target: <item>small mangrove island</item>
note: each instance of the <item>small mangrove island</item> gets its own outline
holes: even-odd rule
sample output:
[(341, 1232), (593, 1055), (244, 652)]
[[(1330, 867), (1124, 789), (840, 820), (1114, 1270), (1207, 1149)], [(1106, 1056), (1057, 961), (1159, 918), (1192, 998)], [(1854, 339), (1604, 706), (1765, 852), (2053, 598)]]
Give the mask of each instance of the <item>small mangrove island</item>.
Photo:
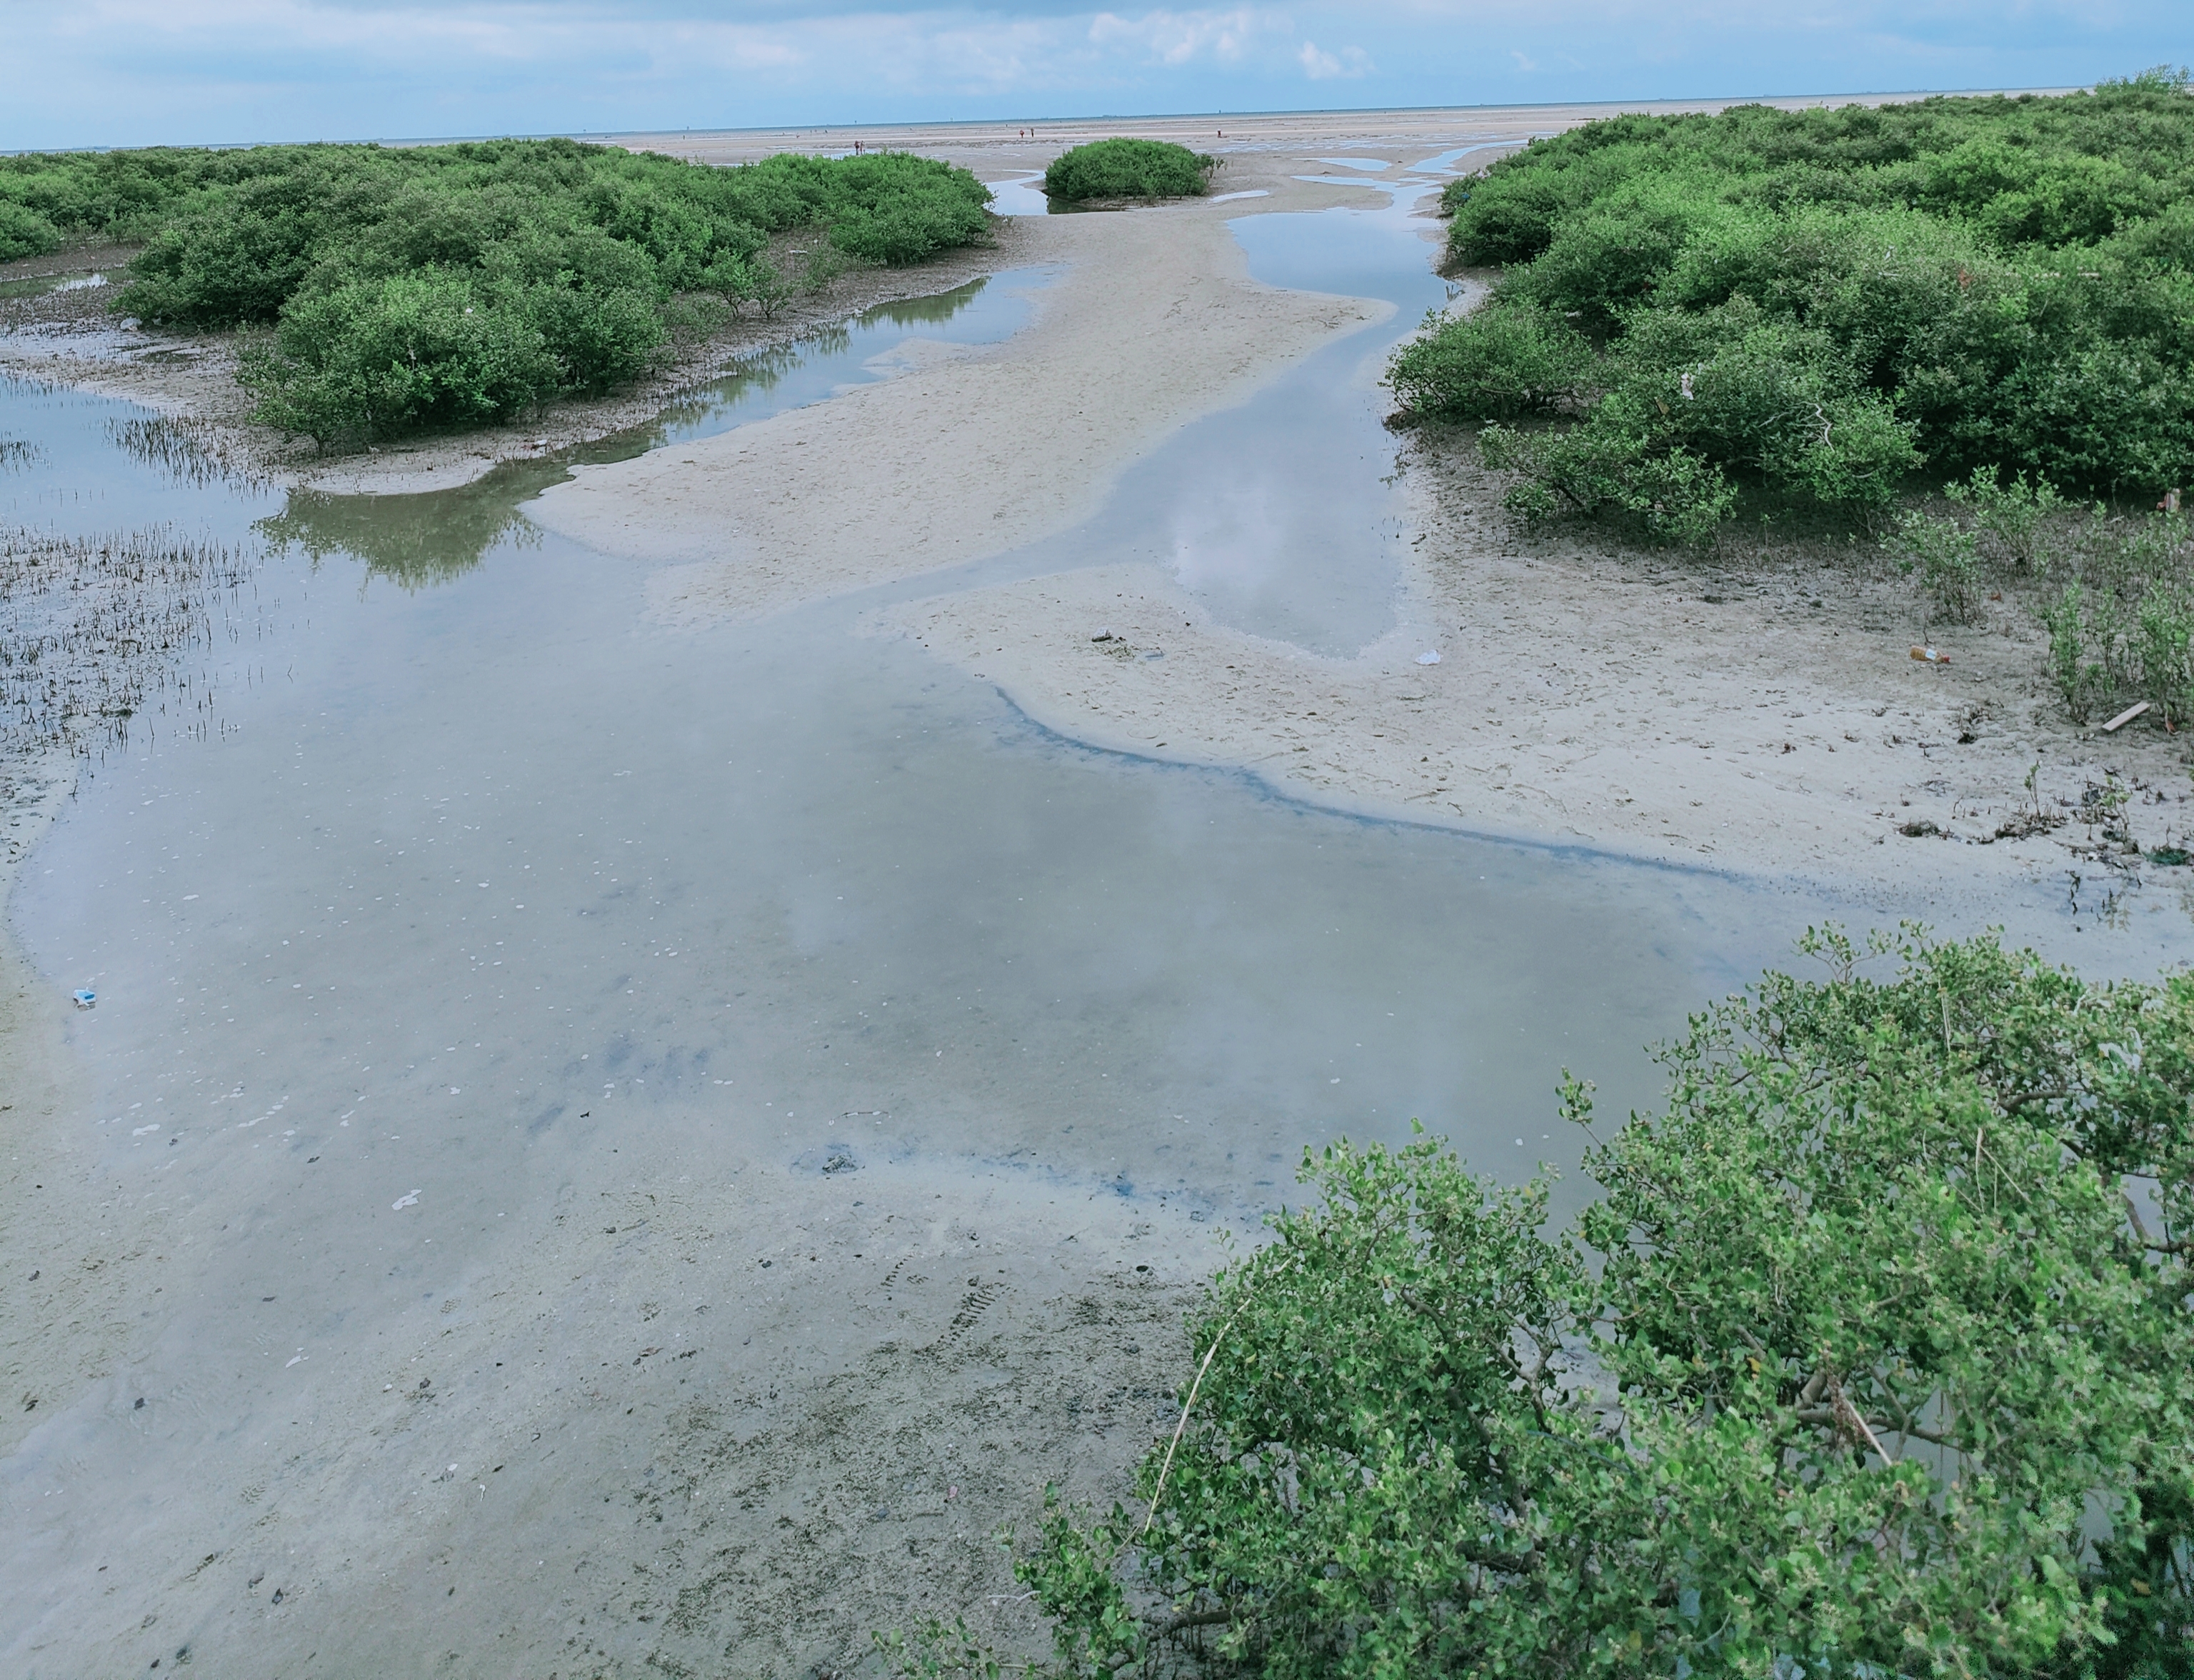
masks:
[(1117, 137), (1074, 147), (1050, 163), (1042, 178), (1042, 190), (1048, 198), (1073, 204), (1109, 201), (1142, 201), (1203, 195), (1208, 192), (1208, 179), (1220, 160), (1169, 141)]
[[(783, 154), (731, 169), (560, 139), (411, 147), (310, 145), (26, 155), (0, 159), (0, 261), (95, 240), (139, 246), (112, 308), (151, 324), (241, 332), (238, 377), (256, 394), (259, 422), (337, 449), (420, 431), (458, 429), (504, 421), (558, 395), (606, 394), (646, 373), (675, 338), (704, 336), (742, 306), (767, 314), (854, 264), (903, 265), (989, 238), (988, 190), (966, 169), (900, 152), (833, 158)], [(807, 249), (782, 252), (784, 238), (805, 233)]]

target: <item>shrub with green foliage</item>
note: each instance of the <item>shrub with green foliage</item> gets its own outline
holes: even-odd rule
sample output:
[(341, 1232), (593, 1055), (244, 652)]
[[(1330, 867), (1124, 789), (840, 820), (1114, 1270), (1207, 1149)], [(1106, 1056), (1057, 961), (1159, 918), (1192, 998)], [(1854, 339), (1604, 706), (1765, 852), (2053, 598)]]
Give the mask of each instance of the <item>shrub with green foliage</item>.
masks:
[[(1564, 1237), (1548, 1235), (1548, 1185), (1497, 1189), (1428, 1139), (1397, 1152), (1335, 1146), (1303, 1164), (1316, 1203), (1275, 1219), (1271, 1240), (1223, 1270), (1191, 1327), (1201, 1364), (1184, 1389), (1185, 1428), (1144, 1462), (1140, 1505), (1091, 1525), (1055, 1505), (1016, 1572), (1054, 1622), (1057, 1660), (1030, 1671), (1088, 1679), (1126, 1671), (1407, 1680), (1434, 1676), (2028, 1677), (2042, 1680), (2180, 1680), (2194, 1667), (2194, 981), (2093, 984), (1990, 941), (1874, 946), (1898, 970), (1867, 978), (1864, 954), (1833, 933), (1802, 942), (1829, 967), (1817, 981), (1778, 975), (1701, 1015), (1662, 1059), (1671, 1082), (1663, 1112), (1631, 1117), (1586, 1155), (1601, 1194)], [(885, 1643), (907, 1674), (974, 1673), (990, 1659), (961, 1630)], [(1591, 1125), (1588, 1088), (1569, 1085), (1565, 1113)]]
[(1218, 160), (1172, 142), (1121, 137), (1084, 144), (1068, 150), (1049, 165), (1042, 181), (1045, 195), (1068, 202), (1195, 196), (1207, 193), (1207, 176)]
[(462, 272), (433, 269), (352, 283), (296, 299), (271, 342), (250, 345), (240, 376), (261, 397), (260, 416), (269, 424), (311, 435), (324, 445), (356, 441), (428, 427), (479, 426), (507, 418), (559, 388), (561, 371), (538, 331), (520, 310), (483, 308), (483, 290)]
[(706, 291), (772, 313), (793, 290), (764, 255), (772, 237), (813, 228), (819, 243), (801, 279), (810, 284), (848, 261), (902, 265), (985, 237), (989, 193), (968, 170), (899, 152), (837, 159), (781, 155), (729, 170), (562, 140), (410, 147), (325, 145), (0, 158), (0, 257), (49, 250), (72, 237), (144, 241), (114, 306), (146, 319), (203, 328), (279, 325), (246, 367), (267, 422), (307, 431), (325, 444), (504, 417), (562, 391), (602, 392), (643, 371), (669, 334), (675, 296)]
[(1592, 343), (1558, 314), (1528, 303), (1450, 321), (1436, 310), (1427, 314), (1422, 332), (1395, 355), (1386, 378), (1405, 410), (1473, 421), (1505, 421), (1568, 404), (1596, 381), (1597, 359)]
[(63, 242), (62, 236), (49, 220), (30, 208), (10, 200), (0, 199), (0, 262), (42, 254), (57, 249)]
[[(1404, 349), (1392, 376), (1404, 408), (1427, 417), (1502, 420), (1554, 402), (1574, 411), (1584, 443), (1513, 453), (1523, 513), (1639, 508), (1639, 496), (1606, 487), (1710, 468), (1773, 497), (1849, 509), (1882, 506), (1920, 464), (1961, 477), (1979, 467), (2033, 475), (2070, 492), (2149, 497), (2194, 476), (2194, 106), (2183, 73), (2153, 72), (2072, 95), (1934, 99), (1884, 106), (1790, 112), (1743, 106), (1711, 116), (1621, 116), (1541, 141), (1446, 189), (1451, 261), (1506, 269), (1486, 304)], [(1521, 346), (1563, 345), (1559, 383)], [(1593, 352), (1571, 375), (1576, 350), (1549, 322), (1589, 342)]]
[[(2022, 597), (2048, 634), (2046, 673), (2076, 724), (2139, 699), (2150, 702), (2154, 727), (2174, 730), (2194, 718), (2194, 524), (2177, 505), (2117, 512), (2099, 503), (2081, 510), (2059, 497), (2050, 485), (2020, 474), (2007, 480), (1991, 465), (1943, 487), (1943, 503), (1899, 510), (1881, 544), (1915, 582), (1929, 620), (1969, 623), (1986, 617), (1984, 601)], [(1486, 446), (1493, 459), (1524, 445), (1489, 426)]]
[(1933, 613), (1951, 622), (1967, 623), (1978, 616), (1982, 590), (1978, 533), (1953, 517), (1932, 515), (1916, 509), (1904, 509), (1885, 544), (1918, 574), (1921, 590)]

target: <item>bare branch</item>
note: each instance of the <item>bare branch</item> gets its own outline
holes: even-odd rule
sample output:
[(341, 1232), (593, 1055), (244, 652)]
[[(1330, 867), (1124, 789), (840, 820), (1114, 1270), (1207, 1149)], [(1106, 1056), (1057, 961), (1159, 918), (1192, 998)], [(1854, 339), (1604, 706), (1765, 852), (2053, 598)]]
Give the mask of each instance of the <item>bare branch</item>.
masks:
[[(1889, 1456), (1880, 1447), (1874, 1429), (1847, 1402), (1845, 1410), (1834, 1406), (1809, 1407), (1792, 1413), (1797, 1422), (1812, 1426), (1829, 1428), (1853, 1434), (1888, 1461)], [(1884, 1419), (1879, 1423), (1879, 1430), (1960, 1451), (1958, 1443), (1947, 1436), (1917, 1425)], [(1846, 1416), (1857, 1422), (1863, 1435), (1850, 1430)]]
[(1198, 1368), (1167, 1451), (1141, 1533), (1146, 1534), (1155, 1521), (1155, 1516), (1177, 1447), (1193, 1409), (1202, 1382), (1226, 1333), (1250, 1303), (1255, 1296), (1246, 1296), (1218, 1332)]
[(1229, 1624), (1236, 1619), (1236, 1613), (1229, 1607), (1186, 1613), (1176, 1615), (1163, 1624), (1155, 1626), (1158, 1637), (1168, 1637), (1193, 1628)]
[(2145, 1246), (2153, 1246), (2134, 1199), (2130, 1191), (2121, 1185), (2121, 1195), (2123, 1200), (2137, 1239)]
[[(1875, 1429), (1850, 1401), (1835, 1369), (1825, 1362), (1812, 1375), (1801, 1392), (1792, 1414), (1795, 1421), (1806, 1425), (1829, 1428), (1838, 1435), (1875, 1453), (1886, 1464), (1897, 1462), (1881, 1444)], [(1884, 1421), (1881, 1426), (1885, 1431), (1944, 1446), (1956, 1445), (1913, 1424), (1908, 1416), (1900, 1422)], [(1824, 1392), (1829, 1402), (1824, 1406), (1817, 1403)]]
[(1857, 1444), (1862, 1444), (1873, 1452), (1887, 1464), (1895, 1462), (1882, 1447), (1871, 1428), (1852, 1404), (1835, 1375), (1830, 1372), (1827, 1385), (1835, 1425)]

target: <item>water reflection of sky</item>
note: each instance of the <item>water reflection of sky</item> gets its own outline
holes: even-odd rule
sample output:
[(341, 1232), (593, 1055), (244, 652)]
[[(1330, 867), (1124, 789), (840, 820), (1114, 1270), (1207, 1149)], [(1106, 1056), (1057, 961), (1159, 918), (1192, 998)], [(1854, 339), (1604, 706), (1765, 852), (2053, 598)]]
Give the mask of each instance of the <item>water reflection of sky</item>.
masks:
[(996, 214), (1014, 216), (1041, 216), (1051, 213), (1050, 202), (1037, 185), (1043, 177), (1044, 170), (1031, 170), (1021, 175), (985, 183), (993, 194), (991, 208)]
[(1396, 306), (1393, 314), (1312, 354), (1237, 406), (1196, 420), (1130, 469), (1103, 511), (1083, 528), (1042, 544), (1023, 562), (1031, 568), (1137, 558), (1166, 567), (1220, 622), (1328, 655), (1350, 655), (1393, 629), (1406, 516), (1378, 377), (1389, 348), (1449, 296), (1407, 193), (1377, 209), (1240, 216), (1229, 222), (1257, 279), (1278, 287), (1382, 300)]
[[(458, 1207), (499, 1195), (514, 1156), (560, 1136), (578, 1148), (669, 1106), (721, 1114), (727, 1145), (775, 1157), (830, 1142), (858, 1112), (864, 1148), (1004, 1159), (1254, 1206), (1276, 1193), (1301, 1142), (1343, 1129), (1399, 1137), (1418, 1113), (1509, 1171), (1565, 1144), (1542, 1121), (1561, 1063), (1587, 1065), (1639, 1095), (1640, 1044), (1678, 1018), (1657, 1007), (1734, 980), (1721, 884), (1683, 891), (1590, 860), (1358, 821), (1279, 801), (1249, 778), (1117, 758), (1048, 735), (987, 686), (939, 668), (916, 647), (848, 636), (859, 602), (825, 602), (759, 624), (664, 635), (642, 613), (643, 575), (526, 526), (511, 509), (546, 462), (435, 497), (238, 500), (227, 513), (303, 552), (267, 572), (285, 609), (253, 647), (211, 650), (226, 729), (216, 743), (168, 740), (110, 763), (72, 811), (18, 907), (46, 971), (101, 991), (101, 1013), (78, 1024), (106, 1112), (238, 1084), (281, 1085), (318, 1148), (347, 1148), (325, 1119), (364, 1096), (420, 1116), (374, 1168), (431, 1178)], [(1390, 298), (1397, 317), (1332, 346), (1241, 407), (1190, 426), (1113, 488), (1105, 515), (1052, 550), (998, 557), (999, 575), (1140, 553), (1172, 567), (1222, 615), (1317, 646), (1355, 645), (1391, 618), (1397, 522), (1372, 372), (1422, 296), (1441, 296), (1424, 241), (1400, 209), (1246, 218), (1234, 227), (1262, 279)], [(658, 446), (828, 395), (910, 333), (985, 342), (1018, 325), (1042, 275), (1022, 271), (932, 302), (879, 310), (795, 354), (766, 359), (606, 451)], [(76, 490), (136, 473), (102, 427), (121, 406), (74, 400), (32, 430), (68, 446)], [(305, 556), (342, 553), (426, 590), (319, 593)], [(235, 1155), (208, 1137), (171, 1171), (211, 1195)], [(428, 1102), (485, 1125), (442, 1126)]]

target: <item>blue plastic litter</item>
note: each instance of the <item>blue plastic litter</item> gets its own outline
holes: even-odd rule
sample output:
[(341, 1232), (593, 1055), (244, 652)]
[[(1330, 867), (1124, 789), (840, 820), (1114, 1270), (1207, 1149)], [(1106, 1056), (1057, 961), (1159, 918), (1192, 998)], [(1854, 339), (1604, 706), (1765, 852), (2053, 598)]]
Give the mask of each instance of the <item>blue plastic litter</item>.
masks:
[(96, 1002), (96, 993), (89, 989), (78, 989), (72, 994), (77, 1006), (80, 1009), (89, 1009), (95, 1006)]

